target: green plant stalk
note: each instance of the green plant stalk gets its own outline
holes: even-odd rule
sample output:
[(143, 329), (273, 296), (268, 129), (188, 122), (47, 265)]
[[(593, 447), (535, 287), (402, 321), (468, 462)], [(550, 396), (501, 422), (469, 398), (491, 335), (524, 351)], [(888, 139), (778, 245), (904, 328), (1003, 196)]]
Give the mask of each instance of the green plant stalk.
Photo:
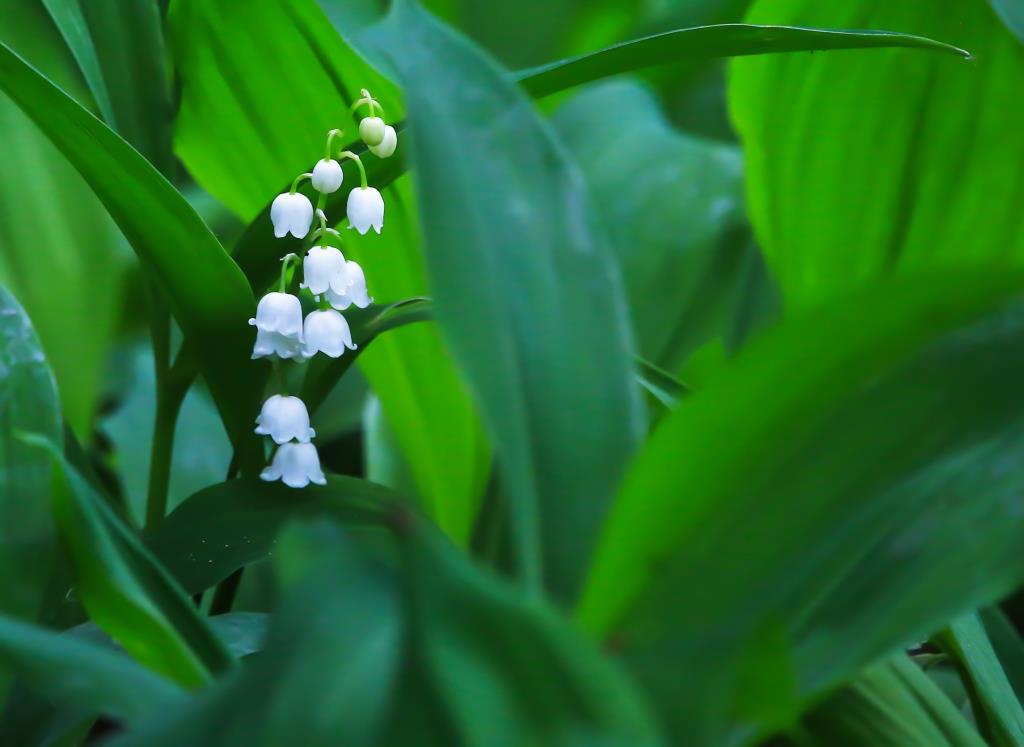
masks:
[(146, 509), (145, 528), (148, 532), (159, 526), (166, 513), (175, 430), (178, 417), (188, 386), (161, 384), (158, 379), (157, 403), (151, 452)]

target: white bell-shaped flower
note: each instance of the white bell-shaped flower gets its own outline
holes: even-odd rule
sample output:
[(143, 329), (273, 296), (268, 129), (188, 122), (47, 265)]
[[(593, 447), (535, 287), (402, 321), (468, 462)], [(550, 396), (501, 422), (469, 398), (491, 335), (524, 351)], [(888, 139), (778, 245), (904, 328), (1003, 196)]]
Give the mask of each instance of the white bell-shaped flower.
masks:
[(394, 154), (397, 146), (397, 132), (393, 126), (387, 124), (383, 138), (380, 144), (375, 146), (369, 146), (369, 150), (375, 155), (380, 158), (387, 158)]
[(345, 259), (340, 251), (333, 247), (314, 246), (310, 249), (303, 261), (303, 271), (304, 279), (300, 286), (309, 289), (311, 293), (318, 296), (327, 292), (332, 285), (342, 285), (347, 283), (347, 272)]
[(358, 187), (351, 190), (347, 203), (347, 215), (350, 225), (361, 234), (366, 234), (371, 227), (380, 235), (383, 226), (385, 205), (382, 196), (377, 189), (370, 187)]
[(286, 485), (293, 488), (301, 488), (307, 486), (310, 482), (320, 485), (326, 484), (326, 480), (321, 468), (317, 451), (313, 443), (297, 443), (291, 442), (279, 446), (270, 465), (261, 472), (260, 477), (266, 481), (280, 480)]
[(315, 432), (310, 426), (309, 415), (305, 404), (300, 398), (292, 396), (274, 395), (265, 401), (257, 418), (255, 432), (260, 435), (269, 435), (278, 445), (292, 440), (307, 443), (315, 436)]
[(367, 146), (376, 146), (381, 144), (384, 139), (386, 126), (383, 119), (375, 116), (371, 116), (362, 119), (359, 126), (360, 137)]
[(314, 188), (319, 192), (325, 194), (333, 193), (339, 189), (343, 182), (344, 175), (342, 167), (339, 162), (333, 159), (321, 159), (315, 166), (312, 172), (311, 181)]
[(317, 352), (321, 352), (333, 358), (337, 358), (341, 356), (346, 348), (353, 350), (357, 347), (353, 342), (349, 325), (342, 315), (333, 309), (313, 311), (306, 316), (304, 332), (305, 340), (304, 355), (308, 358), (313, 357)]
[(249, 319), (249, 324), (264, 332), (275, 332), (286, 337), (293, 337), (302, 341), (302, 314), (301, 303), (296, 296), (282, 292), (270, 292), (260, 299), (257, 309), (256, 317)]
[(373, 299), (369, 296), (367, 291), (365, 275), (360, 265), (353, 261), (346, 261), (346, 267), (345, 282), (343, 286), (333, 284), (326, 292), (325, 296), (329, 303), (336, 309), (343, 310), (352, 305), (362, 308), (369, 306)]
[(310, 229), (314, 212), (312, 203), (306, 196), (300, 193), (283, 193), (276, 197), (271, 206), (270, 216), (274, 227), (275, 236), (280, 239), (290, 232), (295, 237), (300, 239), (305, 237)]

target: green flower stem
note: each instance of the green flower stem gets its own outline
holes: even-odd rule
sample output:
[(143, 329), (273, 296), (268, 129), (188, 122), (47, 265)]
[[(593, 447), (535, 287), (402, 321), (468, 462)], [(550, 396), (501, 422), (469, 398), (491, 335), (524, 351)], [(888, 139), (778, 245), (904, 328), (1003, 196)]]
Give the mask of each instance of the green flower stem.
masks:
[(282, 265), (279, 288), (279, 292), (284, 293), (289, 285), (290, 279), (289, 271), (293, 263), (298, 261), (299, 257), (294, 253), (289, 253), (282, 258)]
[(291, 194), (295, 194), (298, 188), (299, 183), (303, 180), (312, 178), (312, 173), (303, 173), (296, 177), (291, 186), (289, 193)]
[(347, 159), (355, 161), (360, 172), (362, 189), (366, 189), (368, 187), (368, 183), (365, 168), (359, 156), (353, 152), (346, 150), (339, 154), (339, 159)]
[(325, 148), (325, 153), (324, 160), (332, 160), (332, 145), (335, 138), (341, 138), (344, 134), (343, 130), (337, 129), (333, 129), (328, 132)]
[(150, 532), (162, 523), (166, 513), (175, 430), (180, 409), (191, 382), (191, 377), (176, 377), (167, 372), (158, 383), (155, 421), (152, 441), (145, 522), (145, 529)]

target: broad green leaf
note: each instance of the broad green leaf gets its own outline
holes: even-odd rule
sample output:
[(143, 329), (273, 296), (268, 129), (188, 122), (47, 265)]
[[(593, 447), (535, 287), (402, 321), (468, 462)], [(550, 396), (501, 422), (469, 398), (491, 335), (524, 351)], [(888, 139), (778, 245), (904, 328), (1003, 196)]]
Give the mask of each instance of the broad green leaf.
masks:
[(184, 690), (140, 666), (126, 656), (69, 634), (62, 634), (0, 616), (0, 669), (14, 672), (32, 689), (45, 695), (51, 700), (78, 711), (106, 715), (128, 722), (137, 720), (153, 711), (184, 700)]
[[(231, 612), (207, 617), (206, 622), (212, 631), (221, 641), (233, 658), (241, 658), (260, 651), (265, 637), (270, 615), (258, 612)], [(68, 630), (66, 634), (85, 641), (108, 647), (116, 651), (123, 650), (94, 623), (89, 622), (77, 626)]]
[[(468, 539), (489, 467), (489, 452), (471, 402), (434, 325), (419, 324), (381, 335), (389, 326), (415, 318), (428, 304), (405, 303), (373, 321), (364, 319), (364, 312), (346, 311), (359, 352), (358, 362), (381, 402), (387, 421), (413, 474), (425, 510), (457, 543), (464, 544)], [(347, 259), (358, 261), (366, 274), (369, 291), (377, 300), (415, 297), (427, 292), (420, 238), (416, 226), (416, 206), (408, 180), (401, 180), (384, 192), (387, 208), (386, 228), (382, 235), (359, 236), (353, 231), (346, 231), (343, 250)], [(303, 394), (308, 406), (315, 407), (351, 362), (347, 355), (333, 362), (323, 361), (312, 367)]]
[[(727, 57), (772, 54), (784, 52), (887, 47), (903, 47), (931, 50), (961, 57), (970, 57), (969, 53), (957, 47), (925, 37), (887, 31), (852, 31), (829, 28), (806, 28), (774, 25), (721, 24), (677, 30), (625, 42), (592, 53), (550, 63), (517, 74), (523, 85), (533, 95), (539, 97), (597, 79), (690, 57)], [(838, 16), (834, 15), (822, 26), (834, 26)]]
[[(105, 210), (82, 179), (15, 104), (0, 92), (0, 130), (8, 146), (0, 176), (0, 281), (14, 293), (30, 315), (56, 379), (65, 419), (82, 442), (90, 443), (92, 421), (100, 391), (105, 359), (120, 308), (123, 270), (131, 255)], [(93, 106), (88, 91), (75, 74), (75, 65), (41, 3), (7, 2), (0, 11), (0, 40), (13, 46), (85, 106)], [(61, 219), (26, 220), (26, 216), (57, 216)]]
[[(382, 102), (389, 121), (398, 121), (402, 114), (394, 87), (372, 69), (340, 39), (314, 0), (257, 0), (247, 3), (212, 3), (201, 0), (173, 0), (169, 14), (169, 39), (181, 85), (181, 105), (175, 125), (175, 150), (199, 184), (246, 220), (252, 219), (279, 189), (298, 174), (309, 171), (323, 155), (326, 133), (335, 128), (357, 131), (350, 107), (365, 86)], [(349, 184), (358, 184), (352, 173)]]
[(411, 577), (412, 618), (417, 621), (419, 649), (413, 654), (438, 694), (462, 745), (477, 747), (500, 745), (570, 745), (584, 743), (586, 737), (601, 745), (660, 745), (662, 741), (632, 683), (552, 608), (524, 597), (521, 592), (475, 569), (465, 557), (428, 532), (414, 532), (403, 541), (405, 566)]
[(998, 607), (988, 607), (980, 611), (987, 635), (991, 642), (1000, 663), (1020, 701), (1024, 693), (1024, 642), (1009, 617)]
[(41, 0), (44, 6), (66, 42), (75, 60), (103, 118), (112, 127), (116, 127), (116, 119), (110, 95), (103, 74), (95, 45), (79, 0)]
[(815, 747), (983, 747), (985, 743), (964, 717), (919, 667), (901, 653), (867, 669), (851, 682), (845, 685), (810, 712), (803, 722), (808, 745)]
[(1024, 4), (1019, 0), (990, 0), (992, 6), (1009, 29), (1022, 41), (1024, 41)]
[[(598, 636), (613, 636), (664, 712), (671, 715), (674, 733), (694, 733), (694, 744), (713, 743), (749, 706), (735, 684), (758, 637), (776, 627), (789, 643), (777, 660), (795, 673), (799, 698), (831, 687), (876, 658), (943, 625), (951, 617), (999, 597), (1021, 581), (1024, 569), (1015, 552), (1024, 465), (1015, 457), (1024, 439), (1024, 426), (1017, 417), (1016, 369), (1024, 366), (1024, 331), (1019, 298), (1024, 281), (1017, 273), (934, 273), (893, 280), (787, 321), (767, 333), (666, 419), (633, 465), (607, 523), (579, 611), (583, 625)], [(682, 682), (658, 666), (670, 654), (691, 675)], [(772, 716), (762, 713), (751, 726), (763, 726)]]
[(895, 3), (884, 0), (762, 0), (754, 3), (747, 20), (814, 25), (825, 20), (830, 24), (898, 28), (954, 41), (977, 56), (970, 64), (944, 55), (922, 55), (909, 50), (886, 50), (854, 55), (790, 55), (736, 60), (732, 67), (729, 105), (746, 154), (749, 204), (756, 233), (781, 284), (789, 308), (803, 308), (891, 272), (982, 262), (1019, 262), (1024, 253), (1024, 214), (1014, 208), (1021, 190), (1017, 165), (1024, 157), (1024, 109), (1012, 103), (1024, 73), (1024, 46), (1003, 27), (986, 2), (949, 0), (933, 3)]
[(579, 177), (527, 100), (488, 57), (410, 3), (399, 2), (381, 26), (368, 32), (399, 74), (412, 124), (409, 129), (424, 238), (426, 263), (438, 323), (480, 409), (498, 460), (520, 547), (521, 573), (535, 582), (542, 575), (558, 596), (571, 597), (584, 569), (591, 543), (622, 469), (645, 432), (643, 405), (632, 371), (632, 342), (621, 280), (581, 188)]
[(24, 437), (33, 445), (49, 451), (54, 463), (54, 517), (71, 565), (74, 589), (92, 620), (139, 662), (187, 687), (197, 687), (231, 665), (231, 657), (200, 617), (189, 599), (168, 573), (96, 495), (91, 487), (68, 465), (52, 442), (35, 435)]
[(674, 129), (666, 120), (651, 92), (637, 83), (625, 80), (593, 85), (560, 107), (552, 121), (583, 171), (595, 203), (605, 220), (623, 273), (640, 355), (669, 370), (678, 370), (686, 356), (707, 339), (725, 334), (749, 244), (745, 240), (742, 158), (737, 147), (693, 137)]
[(214, 396), (245, 470), (262, 459), (257, 450), (259, 443), (251, 432), (252, 415), (257, 409), (264, 368), (250, 361), (252, 334), (247, 324), (255, 302), (245, 278), (189, 204), (141, 155), (12, 52), (5, 44), (0, 47), (0, 86), (35, 122), (87, 181), (135, 249), (144, 268), (153, 274), (166, 294), (173, 313), (196, 351), (202, 372)]
[(240, 479), (212, 486), (193, 495), (172, 511), (158, 529), (147, 537), (147, 547), (187, 592), (198, 593), (221, 581), (234, 571), (269, 555), (280, 530), (290, 520), (326, 516), (338, 519), (354, 533), (374, 534), (386, 521), (392, 506), (401, 499), (391, 490), (367, 481), (331, 475), (326, 486), (311, 485), (301, 490), (291, 489), (279, 483), (269, 483), (254, 479)]
[(286, 592), (280, 609), (273, 615), (263, 653), (235, 674), (213, 685), (184, 707), (172, 709), (110, 743), (112, 747), (179, 745), (194, 747), (219, 747), (296, 744), (306, 747), (375, 747), (382, 742), (376, 738), (386, 717), (401, 720), (402, 713), (387, 713), (406, 642), (406, 621), (399, 580), (343, 541), (331, 541), (332, 526), (317, 525), (285, 535), (276, 551)]
[(977, 722), (986, 724), (986, 731), (994, 745), (1016, 747), (1024, 743), (1024, 711), (1003, 668), (983, 625), (977, 613), (973, 612), (953, 621), (938, 637), (938, 642), (956, 661), (968, 685)]

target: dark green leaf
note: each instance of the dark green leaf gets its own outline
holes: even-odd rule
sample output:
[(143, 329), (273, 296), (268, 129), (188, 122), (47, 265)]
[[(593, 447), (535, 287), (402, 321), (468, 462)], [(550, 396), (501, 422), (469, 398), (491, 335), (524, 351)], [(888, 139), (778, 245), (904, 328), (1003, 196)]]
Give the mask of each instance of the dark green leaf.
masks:
[(645, 432), (643, 404), (632, 373), (632, 342), (620, 278), (583, 195), (577, 174), (529, 103), (493, 62), (410, 3), (399, 2), (381, 27), (373, 30), (380, 54), (390, 59), (405, 87), (407, 108), (415, 125), (410, 129), (426, 249), (426, 261), (439, 324), (474, 393), (495, 448), (520, 543), (521, 572), (536, 583), (541, 572), (558, 595), (572, 596), (584, 568), (590, 546), (622, 468)]
[(168, 516), (159, 528), (146, 539), (148, 547), (187, 591), (193, 593), (203, 591), (247, 564), (266, 558), (272, 551), (276, 536), (285, 523), (295, 519), (322, 516), (337, 518), (355, 531), (364, 530), (371, 534), (386, 522), (390, 509), (400, 498), (387, 488), (350, 477), (330, 476), (326, 486), (312, 486), (297, 491), (278, 483), (269, 483), (254, 479), (241, 479), (210, 487), (190, 497)]
[(863, 48), (902, 47), (932, 50), (963, 57), (971, 57), (965, 50), (925, 37), (887, 31), (862, 31), (743, 24), (721, 24), (672, 31), (615, 45), (593, 53), (551, 63), (517, 73), (518, 79), (531, 94), (538, 97), (597, 79), (690, 57), (726, 57), (771, 54), (784, 52)]
[(987, 633), (1001, 665), (1016, 693), (1019, 702), (1024, 696), (1024, 642), (1009, 617), (998, 607), (983, 608), (980, 613)]
[(50, 452), (54, 463), (54, 516), (71, 564), (74, 588), (93, 621), (123, 647), (133, 658), (185, 686), (195, 687), (205, 683), (211, 675), (230, 667), (231, 657), (197, 613), (190, 600), (167, 572), (96, 495), (91, 487), (66, 462), (58, 449), (47, 439), (34, 435), (24, 437), (28, 442)]
[(688, 393), (686, 386), (680, 382), (667, 372), (655, 365), (641, 359), (637, 363), (637, 374), (638, 380), (645, 389), (663, 405), (667, 408), (672, 409), (677, 405), (679, 400)]
[[(1009, 302), (1018, 297), (1024, 281), (1017, 274), (958, 272), (897, 279), (788, 321), (767, 334), (665, 420), (632, 468), (606, 527), (579, 613), (585, 627), (603, 636), (613, 633), (679, 732), (696, 730), (695, 744), (713, 743), (722, 735), (716, 719), (734, 719), (747, 708), (734, 679), (766, 625), (784, 630), (790, 652), (777, 660), (794, 671), (800, 697), (826, 689), (880, 655), (940, 627), (949, 618), (1004, 594), (1024, 577), (1015, 548), (1020, 527), (1024, 464), (1017, 457), (1023, 439), (1016, 371), (1024, 368), (1024, 314)], [(658, 665), (670, 654), (691, 676), (682, 682)]]
[[(873, 54), (757, 57), (732, 62), (729, 94), (732, 116), (745, 148), (751, 217), (760, 243), (781, 284), (788, 309), (804, 308), (892, 272), (982, 262), (1004, 262), (1024, 257), (1024, 212), (1011, 207), (1024, 199), (1024, 182), (1016, 165), (1024, 159), (1024, 108), (1006, 105), (1024, 78), (1024, 48), (999, 22), (985, 2), (902, 3), (885, 0), (761, 0), (753, 5), (748, 20), (812, 25), (858, 23), (904, 29), (957, 41), (978, 57), (971, 65), (942, 55), (924, 55), (905, 50), (883, 50)], [(986, 200), (986, 194), (1002, 194), (1006, 199)]]
[(1018, 747), (1024, 743), (1024, 712), (978, 615), (973, 612), (954, 621), (938, 637), (939, 642), (956, 661), (968, 684), (977, 721), (987, 724), (986, 733), (990, 734), (992, 743), (1001, 747)]
[(22, 60), (5, 45), (0, 45), (0, 87), (28, 114), (89, 183), (135, 249), (146, 271), (152, 272), (167, 295), (174, 314), (197, 351), (201, 369), (214, 396), (244, 467), (252, 467), (261, 457), (250, 423), (257, 409), (264, 368), (250, 361), (252, 334), (247, 322), (254, 309), (254, 299), (245, 278), (189, 204), (141, 155)]
[(53, 700), (74, 710), (106, 715), (127, 721), (134, 721), (156, 709), (184, 700), (184, 692), (175, 685), (140, 666), (124, 655), (111, 651), (107, 647), (0, 616), (0, 666), (14, 672), (33, 689)]
[(109, 92), (102, 71), (94, 42), (81, 7), (79, 0), (41, 0), (70, 49), (103, 118), (112, 127), (116, 127), (116, 119)]
[(141, 746), (240, 747), (293, 744), (305, 747), (375, 747), (382, 743), (375, 737), (384, 721), (404, 647), (405, 621), (397, 579), (332, 537), (334, 527), (314, 524), (315, 529), (285, 535), (277, 552), (284, 582), (289, 590), (270, 627), (264, 651), (241, 671), (208, 689), (184, 708), (173, 709), (110, 744), (115, 747)]

